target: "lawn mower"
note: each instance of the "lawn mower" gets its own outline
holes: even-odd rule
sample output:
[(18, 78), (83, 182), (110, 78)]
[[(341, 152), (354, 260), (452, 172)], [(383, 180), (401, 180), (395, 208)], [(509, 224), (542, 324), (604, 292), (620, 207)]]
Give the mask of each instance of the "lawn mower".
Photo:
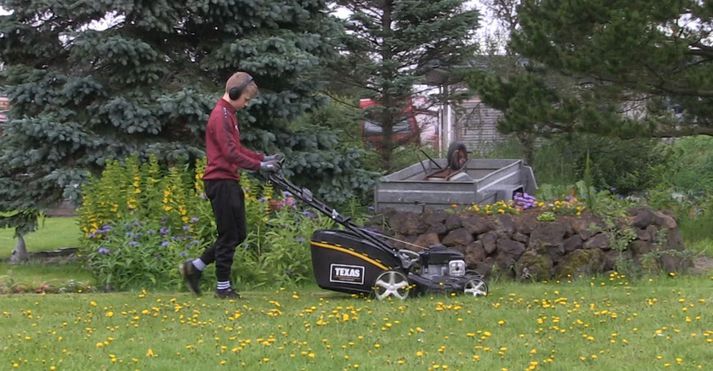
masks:
[(393, 238), (369, 229), (358, 226), (349, 219), (315, 197), (309, 189), (296, 186), (287, 180), (280, 172), (267, 175), (268, 180), (281, 190), (289, 192), (296, 198), (327, 216), (344, 227), (344, 229), (316, 230), (310, 238), (311, 256), (316, 283), (323, 289), (354, 294), (372, 294), (380, 301), (391, 297), (403, 300), (411, 294), (436, 293), (461, 293), (474, 296), (487, 296), (488, 289), (483, 277), (475, 271), (467, 270), (463, 253), (440, 245), (431, 246), (420, 252), (395, 248), (387, 241), (399, 241)]

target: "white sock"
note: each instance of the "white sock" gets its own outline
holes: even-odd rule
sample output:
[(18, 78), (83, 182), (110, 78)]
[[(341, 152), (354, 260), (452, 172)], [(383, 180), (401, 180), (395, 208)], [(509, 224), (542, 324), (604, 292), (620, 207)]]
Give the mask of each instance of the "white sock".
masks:
[(200, 258), (198, 258), (194, 260), (193, 259), (192, 263), (194, 267), (200, 271), (202, 271), (205, 269), (206, 265)]
[(229, 289), (231, 286), (230, 281), (226, 281), (222, 282), (217, 282), (217, 288), (218, 290), (222, 290)]

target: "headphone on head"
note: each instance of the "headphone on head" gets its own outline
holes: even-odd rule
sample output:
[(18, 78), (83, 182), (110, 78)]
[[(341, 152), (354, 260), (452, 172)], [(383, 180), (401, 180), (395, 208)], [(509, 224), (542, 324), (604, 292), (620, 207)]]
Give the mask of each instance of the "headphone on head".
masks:
[(249, 75), (248, 74), (248, 78), (246, 81), (239, 85), (230, 89), (228, 93), (230, 99), (232, 100), (236, 100), (240, 98), (242, 94), (244, 89), (251, 83), (253, 82), (253, 77)]

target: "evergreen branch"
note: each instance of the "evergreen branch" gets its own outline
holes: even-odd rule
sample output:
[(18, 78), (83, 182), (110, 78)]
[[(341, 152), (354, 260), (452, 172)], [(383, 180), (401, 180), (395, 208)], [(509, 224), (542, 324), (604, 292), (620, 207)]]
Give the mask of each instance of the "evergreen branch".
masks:
[(653, 132), (651, 136), (657, 138), (673, 138), (693, 136), (700, 135), (713, 136), (713, 127), (688, 126), (675, 129), (667, 130), (658, 130)]

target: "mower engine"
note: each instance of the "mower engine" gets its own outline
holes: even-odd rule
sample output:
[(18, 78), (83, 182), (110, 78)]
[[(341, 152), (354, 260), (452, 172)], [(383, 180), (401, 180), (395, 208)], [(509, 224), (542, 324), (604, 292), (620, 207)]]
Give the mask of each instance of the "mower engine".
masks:
[(408, 280), (413, 283), (417, 292), (424, 293), (428, 292), (441, 293), (463, 293), (475, 296), (486, 296), (488, 290), (482, 276), (476, 272), (467, 270), (463, 254), (457, 251), (441, 245), (435, 245), (419, 253), (412, 252), (408, 250), (400, 250), (399, 253), (403, 256), (409, 256), (412, 260), (403, 264), (408, 270)]
[(466, 273), (466, 265), (462, 254), (454, 250), (449, 249), (442, 245), (435, 245), (420, 254), (421, 266), (420, 275), (431, 280), (437, 280), (441, 277), (447, 276), (456, 277), (463, 277)]

